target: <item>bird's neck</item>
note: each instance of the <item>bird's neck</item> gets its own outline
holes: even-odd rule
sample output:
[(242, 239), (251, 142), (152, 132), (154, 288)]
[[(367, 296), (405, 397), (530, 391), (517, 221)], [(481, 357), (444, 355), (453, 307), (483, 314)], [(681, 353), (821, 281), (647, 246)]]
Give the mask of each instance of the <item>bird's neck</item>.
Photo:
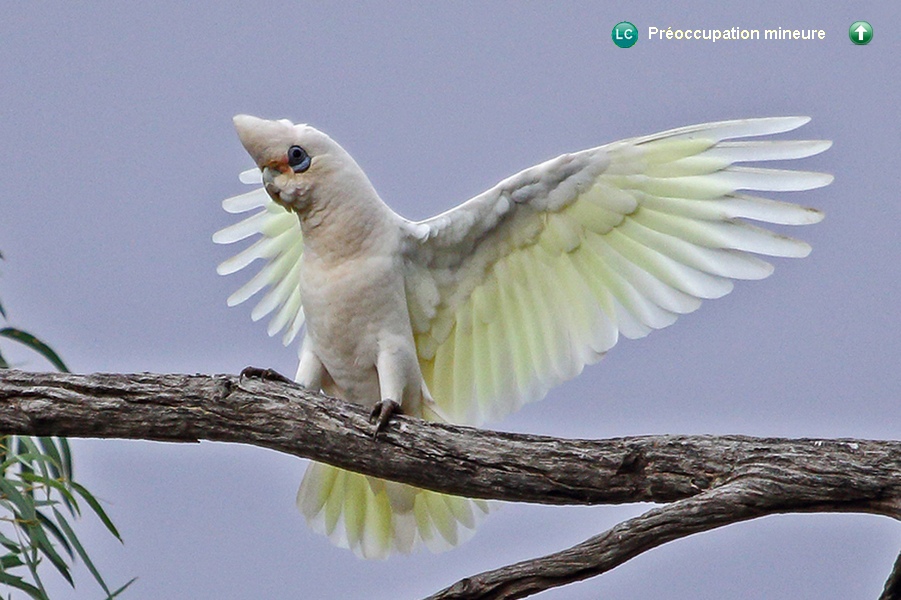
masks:
[(327, 196), (317, 198), (302, 212), (298, 212), (304, 240), (304, 252), (316, 256), (324, 262), (343, 262), (358, 256), (369, 256), (379, 253), (393, 250), (399, 230), (399, 218), (379, 197), (367, 180), (363, 185), (347, 185), (331, 189)]

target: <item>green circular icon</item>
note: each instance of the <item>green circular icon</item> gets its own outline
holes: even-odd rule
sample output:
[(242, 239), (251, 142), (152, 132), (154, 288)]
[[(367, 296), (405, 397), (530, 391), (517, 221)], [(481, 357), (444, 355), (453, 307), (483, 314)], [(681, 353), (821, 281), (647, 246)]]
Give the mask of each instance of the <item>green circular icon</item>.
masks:
[(850, 40), (857, 45), (866, 45), (872, 40), (873, 34), (873, 28), (867, 21), (858, 21), (851, 24), (849, 31)]
[(615, 25), (612, 32), (612, 38), (614, 43), (621, 48), (628, 48), (634, 45), (638, 39), (638, 30), (632, 23), (624, 21)]

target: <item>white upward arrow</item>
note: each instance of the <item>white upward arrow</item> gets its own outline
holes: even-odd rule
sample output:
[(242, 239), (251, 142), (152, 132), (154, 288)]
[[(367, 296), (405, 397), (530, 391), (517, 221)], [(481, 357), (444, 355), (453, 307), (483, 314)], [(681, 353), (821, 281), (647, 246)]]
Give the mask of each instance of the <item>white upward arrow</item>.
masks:
[(864, 38), (864, 34), (866, 33), (867, 29), (863, 25), (859, 25), (855, 30), (858, 34), (858, 40), (863, 42)]

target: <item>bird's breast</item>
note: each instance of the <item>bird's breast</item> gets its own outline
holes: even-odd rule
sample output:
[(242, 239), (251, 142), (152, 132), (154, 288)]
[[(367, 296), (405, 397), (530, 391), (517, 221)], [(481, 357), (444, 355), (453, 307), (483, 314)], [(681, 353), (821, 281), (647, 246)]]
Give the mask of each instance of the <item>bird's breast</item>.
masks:
[(307, 335), (311, 337), (316, 353), (339, 388), (348, 391), (348, 400), (371, 402), (378, 400), (378, 380), (376, 370), (380, 340), (389, 335), (402, 335), (412, 337), (401, 270), (394, 257), (370, 257), (355, 259), (327, 267), (315, 260), (307, 261), (305, 256), (301, 278), (301, 292), (307, 327)]

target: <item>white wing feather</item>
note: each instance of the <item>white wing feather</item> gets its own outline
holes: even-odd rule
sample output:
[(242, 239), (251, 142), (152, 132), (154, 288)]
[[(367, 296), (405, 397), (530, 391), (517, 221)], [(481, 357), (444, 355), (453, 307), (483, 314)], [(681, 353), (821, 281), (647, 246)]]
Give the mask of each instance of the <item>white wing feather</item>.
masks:
[(746, 191), (797, 191), (826, 186), (833, 178), (821, 173), (738, 166), (734, 163), (804, 158), (826, 150), (829, 141), (723, 141), (791, 131), (809, 121), (805, 117), (736, 120), (693, 126), (564, 155), (516, 174), (462, 205), (426, 221), (407, 224), (408, 300), (423, 376), (441, 412), (452, 421), (477, 425), (513, 412), (524, 403), (541, 398), (553, 386), (578, 374), (584, 366), (600, 359), (622, 335), (635, 339), (674, 322), (678, 316), (699, 308), (702, 299), (720, 297), (732, 290), (732, 279), (761, 279), (772, 273), (772, 265), (753, 255), (803, 257), (811, 251), (809, 245), (742, 221), (797, 225), (818, 222), (823, 215), (815, 210), (742, 193)]
[[(284, 329), (283, 343), (287, 345), (295, 339), (304, 323), (304, 316), (299, 288), (299, 284), (303, 238), (299, 222), (296, 216), (273, 202), (261, 186), (252, 191), (223, 201), (223, 208), (230, 213), (243, 213), (259, 209), (250, 216), (215, 233), (212, 241), (222, 244), (234, 243), (252, 236), (261, 236), (255, 242), (234, 256), (222, 262), (216, 270), (221, 275), (233, 273), (246, 267), (256, 260), (261, 259), (267, 262), (252, 278), (229, 297), (228, 304), (232, 306), (242, 303), (265, 288), (270, 288), (250, 313), (254, 322), (273, 313), (267, 332), (271, 337)], [(242, 172), (240, 179), (243, 183), (259, 185), (261, 181), (259, 169)]]

